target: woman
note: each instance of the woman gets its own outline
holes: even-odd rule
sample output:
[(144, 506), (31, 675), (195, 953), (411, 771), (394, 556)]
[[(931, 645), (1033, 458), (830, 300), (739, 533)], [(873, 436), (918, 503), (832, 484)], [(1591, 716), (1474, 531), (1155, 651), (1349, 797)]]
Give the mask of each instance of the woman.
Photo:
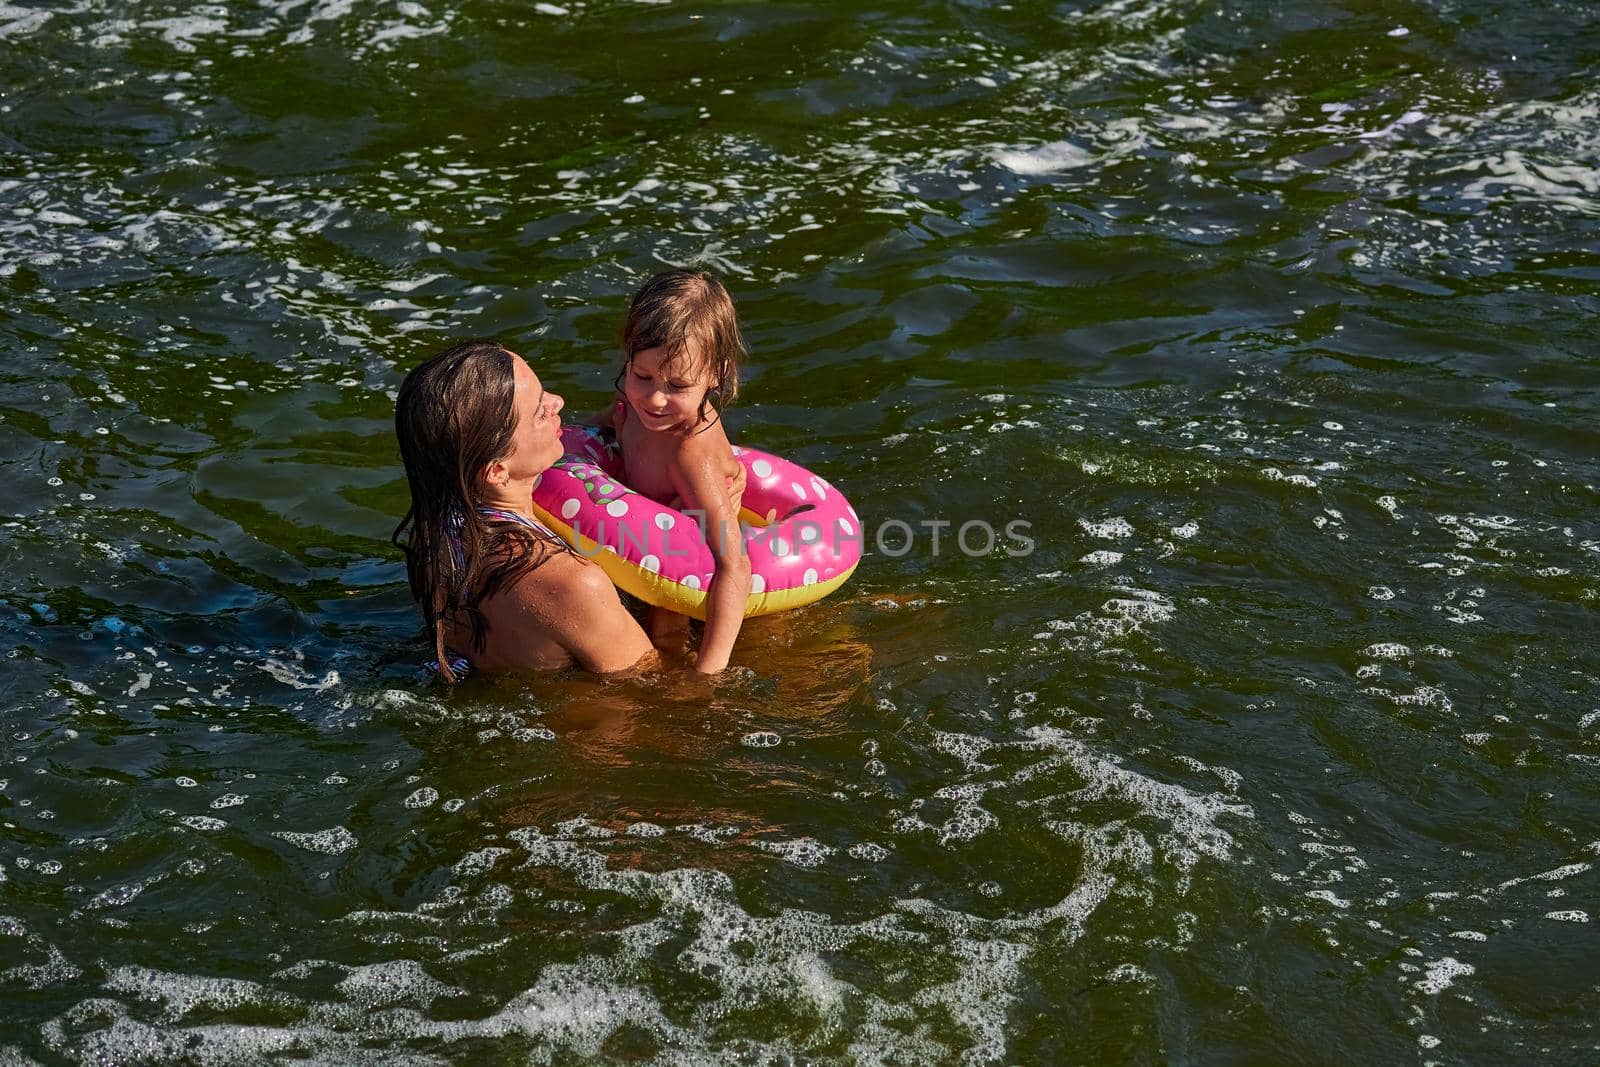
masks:
[(462, 654), (474, 668), (489, 670), (560, 668), (575, 665), (600, 674), (645, 665), (656, 653), (600, 568), (576, 554), (532, 517), (531, 498), (536, 477), (564, 454), (560, 439), (562, 398), (546, 389), (521, 357), (492, 341), (456, 344), (413, 370), (401, 385), (395, 424), (413, 502), (394, 533), (394, 543), (404, 550), (412, 594), (419, 605), (444, 678), (454, 683), (458, 672), (447, 649)]

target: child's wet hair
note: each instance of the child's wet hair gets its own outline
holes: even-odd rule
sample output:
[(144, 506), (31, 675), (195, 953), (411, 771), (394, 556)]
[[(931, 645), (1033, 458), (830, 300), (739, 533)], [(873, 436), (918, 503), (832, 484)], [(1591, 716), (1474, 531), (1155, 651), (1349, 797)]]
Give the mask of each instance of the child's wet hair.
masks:
[[(740, 360), (745, 351), (732, 299), (723, 284), (713, 275), (704, 271), (681, 268), (656, 274), (633, 297), (622, 332), (621, 346), (629, 362), (637, 352), (655, 348), (662, 349), (661, 368), (669, 370), (686, 360), (703, 359), (714, 383), (706, 399), (720, 409), (737, 396)], [(700, 417), (707, 417), (703, 406)]]

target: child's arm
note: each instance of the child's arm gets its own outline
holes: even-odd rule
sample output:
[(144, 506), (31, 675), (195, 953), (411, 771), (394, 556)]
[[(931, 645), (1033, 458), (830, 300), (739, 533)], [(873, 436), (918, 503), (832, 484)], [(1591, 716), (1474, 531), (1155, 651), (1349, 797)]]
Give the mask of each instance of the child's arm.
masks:
[(688, 508), (703, 511), (705, 518), (703, 530), (717, 567), (708, 591), (706, 624), (695, 669), (701, 673), (717, 673), (726, 667), (741, 626), (750, 589), (750, 568), (737, 509), (729, 496), (727, 483), (713, 449), (693, 449), (682, 464), (674, 464), (671, 474), (676, 489)]

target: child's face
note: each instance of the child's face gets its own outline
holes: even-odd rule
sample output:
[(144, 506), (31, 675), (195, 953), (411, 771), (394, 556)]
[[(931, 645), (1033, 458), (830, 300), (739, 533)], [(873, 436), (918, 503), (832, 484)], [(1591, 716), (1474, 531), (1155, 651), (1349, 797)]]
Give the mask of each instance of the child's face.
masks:
[(630, 407), (647, 429), (660, 432), (691, 430), (698, 426), (703, 403), (707, 393), (715, 384), (703, 359), (694, 358), (692, 353), (680, 359), (669, 369), (661, 366), (662, 349), (651, 348), (635, 352), (624, 372), (623, 390)]

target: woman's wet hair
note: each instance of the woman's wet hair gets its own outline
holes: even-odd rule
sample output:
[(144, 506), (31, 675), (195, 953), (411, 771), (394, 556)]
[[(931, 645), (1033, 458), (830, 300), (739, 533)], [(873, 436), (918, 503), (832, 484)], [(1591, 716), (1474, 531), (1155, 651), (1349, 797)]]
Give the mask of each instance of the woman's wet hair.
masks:
[(564, 545), (560, 541), (511, 522), (492, 520), (478, 513), (481, 480), (485, 468), (510, 452), (515, 431), (514, 354), (495, 341), (479, 340), (456, 344), (411, 370), (400, 387), (394, 423), (412, 500), (391, 541), (404, 552), (411, 592), (419, 607), (443, 677), (456, 681), (444, 644), (445, 627), (453, 622), (468, 628), (474, 651), (483, 651), (488, 625), (478, 604), (519, 580)]
[(697, 367), (702, 359), (714, 382), (698, 415), (703, 422), (708, 416), (708, 407), (719, 409), (737, 398), (740, 364), (745, 351), (731, 295), (716, 276), (704, 271), (680, 268), (656, 274), (634, 295), (622, 330), (621, 347), (629, 362), (638, 351), (661, 348), (661, 368), (667, 372), (682, 366)]

